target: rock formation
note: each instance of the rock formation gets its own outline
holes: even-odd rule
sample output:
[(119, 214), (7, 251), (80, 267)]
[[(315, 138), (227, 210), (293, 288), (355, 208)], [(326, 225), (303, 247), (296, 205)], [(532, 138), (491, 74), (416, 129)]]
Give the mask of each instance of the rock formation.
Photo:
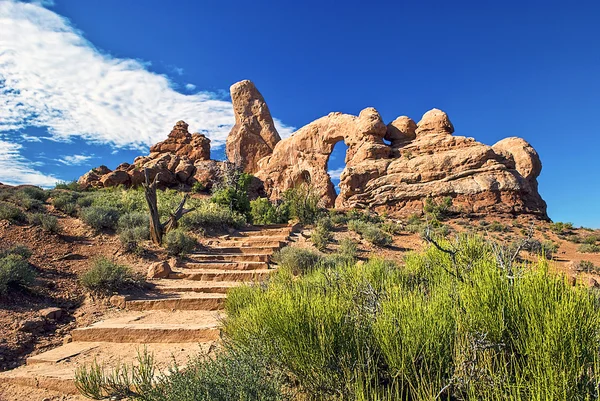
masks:
[[(229, 160), (256, 176), (254, 192), (264, 191), (271, 199), (279, 199), (284, 191), (308, 181), (322, 200), (322, 206), (344, 208), (366, 208), (398, 214), (421, 213), (426, 198), (439, 199), (450, 196), (457, 210), (472, 213), (500, 212), (505, 213), (528, 213), (546, 216), (546, 205), (537, 191), (537, 178), (542, 170), (538, 154), (524, 139), (512, 137), (502, 140), (490, 147), (470, 138), (454, 135), (454, 128), (446, 113), (436, 108), (425, 113), (418, 124), (404, 115), (386, 125), (375, 108), (366, 108), (357, 116), (339, 113), (331, 113), (301, 128), (288, 138), (281, 141), (265, 101), (252, 82), (242, 81), (230, 87), (235, 115), (235, 125), (228, 136), (226, 149)], [(103, 166), (86, 173), (79, 181), (84, 186), (102, 187), (119, 185), (134, 186), (143, 182), (143, 169), (149, 169), (152, 177), (160, 173), (160, 184), (165, 187), (187, 186), (200, 182), (209, 188), (223, 169), (223, 162), (209, 160), (210, 140), (199, 134), (189, 134), (187, 124), (180, 120), (166, 140), (153, 146), (149, 156), (136, 158), (133, 164), (124, 163), (112, 171)], [(347, 145), (346, 166), (340, 177), (340, 192), (338, 196), (327, 172), (328, 161), (335, 144), (342, 141)]]
[(226, 153), (229, 161), (239, 166), (247, 173), (256, 173), (259, 159), (271, 154), (276, 144), (281, 140), (276, 128), (268, 107), (259, 91), (251, 81), (245, 80), (231, 86), (230, 90), (235, 117), (235, 124), (227, 138), (226, 145)]
[(190, 186), (199, 181), (205, 188), (210, 188), (219, 174), (223, 163), (218, 161), (210, 160), (210, 139), (199, 133), (189, 134), (188, 125), (183, 121), (178, 121), (166, 140), (158, 143), (151, 147), (149, 155), (137, 157), (132, 164), (122, 163), (113, 172), (105, 166), (98, 167), (85, 174), (78, 180), (79, 184), (85, 188), (90, 187), (101, 188), (121, 185), (126, 186), (139, 186), (144, 180), (144, 170), (148, 169), (151, 180), (159, 173), (159, 186), (167, 187)]

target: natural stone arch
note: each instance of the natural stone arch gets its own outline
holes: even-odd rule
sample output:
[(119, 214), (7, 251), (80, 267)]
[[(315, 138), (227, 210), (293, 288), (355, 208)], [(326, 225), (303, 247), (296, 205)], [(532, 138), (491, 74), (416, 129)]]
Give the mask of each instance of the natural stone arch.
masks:
[[(366, 108), (357, 116), (339, 113), (331, 113), (303, 127), (288, 138), (277, 143), (272, 154), (258, 161), (259, 170), (255, 175), (265, 183), (266, 191), (272, 199), (280, 198), (284, 191), (295, 186), (302, 175), (306, 172), (310, 174), (312, 187), (321, 198), (324, 206), (331, 207), (338, 203), (342, 204), (347, 197), (361, 189), (357, 186), (362, 183), (360, 170), (348, 173), (349, 169), (354, 169), (367, 160), (375, 161), (389, 159), (392, 149), (383, 142), (386, 131), (386, 127), (377, 111), (372, 108)], [(337, 195), (327, 171), (329, 158), (336, 144), (342, 140), (348, 147), (346, 155), (346, 167), (342, 174), (339, 196)]]

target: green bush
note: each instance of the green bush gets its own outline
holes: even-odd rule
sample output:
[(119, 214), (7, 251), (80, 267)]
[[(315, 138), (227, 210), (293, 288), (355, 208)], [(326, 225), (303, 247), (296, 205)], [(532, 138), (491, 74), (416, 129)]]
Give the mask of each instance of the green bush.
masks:
[(348, 258), (354, 260), (358, 257), (358, 247), (357, 242), (350, 238), (345, 238), (340, 240), (339, 244), (338, 253), (343, 256)]
[(26, 216), (24, 212), (19, 208), (8, 202), (0, 201), (0, 220), (6, 220), (17, 223), (26, 221)]
[(494, 232), (502, 232), (507, 231), (507, 227), (506, 227), (501, 223), (497, 221), (493, 221), (492, 223), (488, 225), (488, 230)]
[(250, 202), (250, 207), (251, 211), (250, 213), (253, 224), (261, 225), (276, 224), (284, 224), (288, 222), (289, 218), (289, 212), (287, 209), (285, 204), (275, 205), (265, 198), (258, 198)]
[(582, 243), (592, 245), (596, 244), (596, 242), (600, 241), (600, 235), (586, 235), (588, 236), (584, 236), (581, 240)]
[(424, 212), (429, 215), (432, 219), (437, 220), (443, 220), (450, 216), (450, 210), (452, 206), (452, 197), (446, 197), (438, 201), (437, 201), (432, 198), (426, 198), (424, 208)]
[(119, 219), (119, 210), (112, 207), (92, 206), (81, 209), (81, 220), (85, 223), (96, 230), (109, 229), (113, 230), (116, 229)]
[(583, 244), (579, 246), (577, 251), (581, 253), (600, 253), (600, 245), (590, 244)]
[(117, 226), (118, 226), (119, 237), (122, 244), (126, 249), (126, 250), (135, 252), (140, 250), (140, 246), (139, 243), (149, 239), (150, 238), (149, 219), (149, 215), (142, 212), (131, 212), (123, 215), (119, 218)]
[(481, 238), (462, 235), (452, 242), (440, 238), (441, 248), (458, 250), (454, 257), (431, 246), (421, 253), (408, 254), (402, 268), (377, 260), (355, 266), (344, 264), (313, 269), (301, 277), (293, 277), (288, 269), (278, 269), (266, 285), (236, 288), (229, 292), (224, 327), (225, 337), (239, 346), (264, 348), (264, 359), (275, 370), (287, 376), (302, 399), (373, 400), (584, 400), (596, 398), (600, 369), (597, 356), (600, 351), (600, 300), (586, 288), (572, 286), (561, 277), (550, 274), (547, 264), (543, 261), (521, 266), (513, 266), (515, 274), (500, 262), (493, 246)]
[(349, 229), (358, 233), (361, 237), (374, 245), (383, 247), (391, 245), (393, 241), (391, 236), (387, 233), (382, 230), (375, 224), (362, 221), (358, 220), (351, 220), (348, 224)]
[(16, 255), (24, 259), (29, 259), (32, 255), (32, 251), (26, 246), (21, 244), (17, 244), (10, 247), (0, 249), (0, 258), (5, 257), (11, 255)]
[(34, 189), (26, 187), (15, 191), (10, 199), (14, 204), (18, 205), (28, 211), (35, 210), (39, 210), (43, 209), (44, 200), (37, 199), (29, 194), (36, 194), (31, 191), (26, 191), (26, 189)]
[(214, 187), (211, 201), (220, 205), (228, 207), (233, 211), (246, 215), (250, 214), (250, 202), (248, 196), (248, 189), (253, 176), (246, 173), (240, 173), (238, 174), (233, 174), (232, 177), (222, 179), (225, 181)]
[(323, 225), (317, 225), (312, 231), (310, 239), (312, 243), (318, 250), (322, 251), (326, 250), (328, 245), (333, 239), (333, 237), (330, 230), (329, 230)]
[(192, 186), (191, 188), (191, 192), (194, 193), (200, 193), (206, 191), (206, 187), (203, 183), (199, 182), (195, 182)]
[(181, 220), (181, 226), (191, 229), (205, 229), (209, 228), (216, 229), (225, 229), (229, 227), (240, 228), (246, 225), (246, 219), (244, 215), (231, 210), (225, 206), (210, 202), (202, 201), (196, 207), (194, 211), (185, 215)]
[(566, 223), (562, 222), (557, 222), (555, 223), (551, 223), (550, 226), (551, 231), (555, 232), (557, 234), (566, 234), (570, 232), (573, 228), (573, 224), (569, 222)]
[(329, 217), (334, 225), (339, 226), (344, 225), (348, 222), (348, 218), (346, 213), (338, 211), (334, 209), (333, 209), (329, 211)]
[(400, 224), (396, 222), (388, 220), (388, 221), (383, 222), (380, 226), (381, 229), (386, 232), (392, 235), (397, 235), (401, 234), (403, 230), (403, 226)]
[(52, 200), (52, 204), (56, 209), (61, 211), (66, 214), (72, 216), (76, 214), (77, 208), (77, 200), (81, 195), (75, 192), (56, 191), (51, 192)]
[(189, 235), (181, 229), (177, 229), (168, 232), (163, 238), (163, 245), (166, 249), (169, 254), (172, 255), (184, 256), (190, 253), (197, 245), (197, 240), (193, 237)]
[(280, 268), (286, 269), (290, 271), (294, 274), (299, 274), (315, 270), (323, 258), (321, 254), (308, 249), (301, 248), (290, 246), (288, 246), (276, 252), (273, 256), (273, 261), (278, 264)]
[(284, 203), (289, 211), (289, 217), (293, 219), (297, 219), (300, 223), (305, 225), (314, 224), (322, 214), (319, 204), (320, 199), (311, 186), (306, 184), (303, 184), (293, 188), (286, 190), (283, 194)]
[(10, 287), (17, 286), (30, 286), (34, 281), (35, 277), (35, 273), (26, 259), (17, 254), (8, 254), (0, 258), (0, 295), (6, 295), (8, 292)]
[(600, 269), (593, 264), (593, 262), (585, 260), (581, 260), (575, 264), (575, 270), (580, 271), (582, 271), (588, 273), (592, 273), (596, 274), (598, 273)]
[(26, 194), (29, 198), (35, 199), (39, 201), (44, 202), (47, 200), (49, 195), (47, 191), (46, 191), (41, 188), (33, 186), (27, 186), (19, 188), (19, 192)]
[(61, 228), (58, 221), (57, 217), (44, 213), (33, 213), (28, 216), (28, 220), (30, 224), (35, 225), (41, 226), (43, 230), (52, 233), (61, 233)]
[(292, 399), (281, 392), (284, 386), (283, 377), (267, 364), (258, 347), (243, 348), (227, 343), (213, 356), (201, 354), (190, 358), (183, 370), (176, 363), (166, 372), (160, 373), (152, 355), (145, 351), (139, 353), (137, 363), (129, 365), (119, 365), (111, 370), (101, 367), (96, 363), (78, 368), (75, 377), (76, 386), (82, 394), (91, 399), (131, 399), (149, 401), (216, 401), (220, 400), (259, 401), (283, 401)]
[(94, 293), (109, 295), (114, 292), (118, 292), (127, 288), (139, 285), (140, 279), (128, 266), (118, 264), (105, 257), (99, 257), (93, 260), (90, 268), (80, 276), (80, 282), (83, 287)]
[(380, 216), (367, 210), (363, 211), (357, 209), (353, 209), (346, 213), (347, 221), (356, 220), (363, 222), (377, 224), (382, 222), (384, 220)]
[(72, 180), (74, 181), (67, 182), (65, 181), (57, 182), (54, 189), (66, 190), (73, 191), (82, 191), (82, 188), (76, 180)]

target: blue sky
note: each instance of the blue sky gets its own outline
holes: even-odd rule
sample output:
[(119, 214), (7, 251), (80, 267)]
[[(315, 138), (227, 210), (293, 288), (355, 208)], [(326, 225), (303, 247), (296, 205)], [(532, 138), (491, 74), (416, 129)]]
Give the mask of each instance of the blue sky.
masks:
[[(378, 2), (351, 1), (339, 2), (183, 1), (59, 0), (28, 3), (0, 0), (0, 182), (50, 184), (57, 180), (72, 180), (100, 163), (113, 167), (147, 151), (148, 145), (163, 139), (177, 120), (185, 119), (195, 131), (205, 132), (213, 141), (213, 157), (222, 158), (224, 140), (234, 120), (227, 88), (240, 79), (252, 79), (266, 99), (283, 136), (332, 110), (354, 114), (373, 105), (387, 122), (405, 114), (418, 121), (424, 112), (435, 107), (447, 112), (459, 135), (470, 136), (490, 145), (507, 136), (521, 136), (531, 143), (541, 155), (544, 169), (539, 179), (541, 195), (548, 202), (550, 218), (600, 228), (600, 179), (598, 153), (600, 146), (600, 41), (600, 2), (507, 1), (503, 2), (420, 1)], [(343, 149), (336, 149), (329, 168), (335, 170), (343, 167)]]

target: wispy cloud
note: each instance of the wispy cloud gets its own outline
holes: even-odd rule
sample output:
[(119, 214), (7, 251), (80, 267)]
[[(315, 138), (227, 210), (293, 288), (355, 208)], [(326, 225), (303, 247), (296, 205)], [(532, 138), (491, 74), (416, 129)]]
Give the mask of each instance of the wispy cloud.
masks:
[(336, 169), (330, 170), (328, 172), (329, 175), (332, 180), (339, 180), (342, 173), (345, 167), (341, 167)]
[(182, 119), (189, 123), (191, 130), (205, 133), (212, 141), (213, 146), (222, 146), (234, 121), (231, 102), (217, 99), (216, 95), (206, 92), (185, 95), (177, 92), (168, 77), (147, 71), (147, 65), (137, 60), (115, 58), (101, 52), (83, 37), (81, 32), (72, 27), (67, 19), (35, 3), (26, 3), (0, 0), (0, 131), (20, 129), (30, 126), (46, 127), (54, 139), (67, 140), (72, 137), (81, 137), (92, 142), (109, 143), (122, 147), (134, 147), (142, 149), (164, 138), (175, 122)]
[(33, 163), (23, 157), (20, 153), (22, 147), (21, 145), (0, 140), (0, 181), (5, 184), (15, 185), (28, 184), (49, 187), (55, 185), (58, 179), (51, 175), (43, 174), (32, 168)]
[(56, 160), (66, 165), (71, 166), (76, 166), (84, 164), (95, 157), (94, 155), (66, 155), (68, 156), (64, 156), (61, 158)]
[(189, 91), (194, 91), (196, 89), (196, 85), (189, 83), (188, 82), (185, 86), (185, 89)]

